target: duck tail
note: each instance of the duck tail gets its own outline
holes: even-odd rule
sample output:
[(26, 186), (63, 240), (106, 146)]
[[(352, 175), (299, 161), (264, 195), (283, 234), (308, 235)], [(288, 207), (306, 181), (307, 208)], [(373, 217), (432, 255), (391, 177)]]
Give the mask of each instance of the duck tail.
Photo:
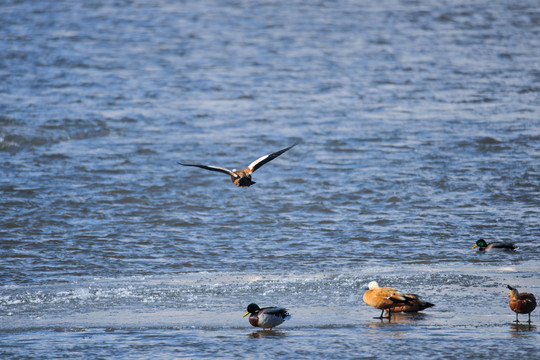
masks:
[(426, 308), (434, 307), (435, 305), (435, 304), (428, 302), (423, 302), (423, 306), (424, 310)]

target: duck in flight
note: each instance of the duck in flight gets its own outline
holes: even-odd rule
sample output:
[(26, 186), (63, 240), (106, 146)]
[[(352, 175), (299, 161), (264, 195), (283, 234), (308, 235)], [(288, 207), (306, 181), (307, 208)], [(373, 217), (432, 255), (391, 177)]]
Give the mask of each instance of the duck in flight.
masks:
[(256, 183), (252, 181), (251, 174), (265, 164), (272, 160), (276, 158), (285, 152), (289, 150), (297, 144), (294, 144), (286, 148), (270, 154), (265, 155), (252, 162), (246, 169), (240, 170), (233, 169), (232, 171), (228, 169), (222, 167), (205, 165), (195, 164), (187, 164), (179, 162), (177, 163), (184, 166), (190, 166), (197, 167), (205, 169), (212, 171), (221, 172), (230, 175), (232, 181), (236, 186), (241, 187), (248, 187)]

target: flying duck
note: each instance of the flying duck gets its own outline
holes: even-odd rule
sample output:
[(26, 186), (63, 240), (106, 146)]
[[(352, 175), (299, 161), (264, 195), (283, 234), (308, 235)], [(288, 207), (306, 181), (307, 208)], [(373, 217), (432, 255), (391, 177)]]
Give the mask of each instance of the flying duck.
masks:
[(406, 305), (410, 304), (405, 295), (395, 289), (388, 287), (380, 287), (376, 281), (371, 281), (368, 286), (369, 290), (366, 291), (363, 296), (363, 300), (366, 304), (376, 308), (382, 310), (381, 314), (378, 318), (382, 319), (384, 314), (385, 309), (388, 313), (387, 318), (391, 318), (391, 314), (392, 308), (401, 305)]
[(279, 307), (271, 307), (261, 308), (256, 304), (252, 303), (248, 305), (246, 313), (242, 316), (244, 317), (250, 314), (249, 319), (250, 324), (255, 327), (260, 327), (264, 330), (268, 329), (272, 330), (272, 328), (277, 326), (281, 324), (286, 320), (290, 319), (291, 317), (287, 310), (287, 309)]
[(519, 323), (518, 316), (519, 313), (529, 315), (528, 323), (531, 324), (530, 316), (531, 312), (536, 308), (536, 300), (533, 294), (527, 293), (519, 293), (517, 289), (507, 285), (508, 289), (510, 289), (510, 294), (507, 295), (510, 299), (509, 304), (510, 309), (516, 313), (516, 323)]
[(265, 155), (252, 162), (247, 168), (243, 170), (239, 170), (233, 169), (232, 171), (222, 167), (215, 166), (211, 166), (196, 164), (186, 164), (179, 162), (177, 163), (184, 166), (190, 166), (197, 167), (205, 169), (212, 171), (221, 172), (230, 175), (232, 181), (236, 186), (241, 187), (248, 187), (256, 183), (251, 180), (251, 174), (265, 164), (272, 160), (276, 158), (285, 152), (289, 150), (297, 144), (294, 144), (286, 148), (270, 154)]
[(489, 244), (483, 239), (479, 239), (476, 243), (472, 248), (473, 250), (477, 247), (479, 248), (478, 251), (490, 251), (501, 250), (512, 251), (516, 250), (516, 246), (514, 244), (510, 243), (503, 243), (497, 242), (489, 243)]

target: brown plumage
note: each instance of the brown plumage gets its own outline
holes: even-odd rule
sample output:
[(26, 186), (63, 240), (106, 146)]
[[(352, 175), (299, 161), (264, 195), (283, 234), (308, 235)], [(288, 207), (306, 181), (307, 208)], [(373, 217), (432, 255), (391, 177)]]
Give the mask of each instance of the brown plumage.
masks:
[(366, 304), (376, 308), (382, 310), (381, 315), (378, 317), (382, 320), (385, 309), (388, 313), (388, 318), (390, 318), (392, 309), (398, 305), (407, 303), (407, 300), (404, 295), (395, 289), (388, 287), (380, 287), (376, 281), (371, 281), (369, 284), (369, 290), (366, 291), (363, 296), (363, 300)]
[(232, 181), (236, 186), (241, 187), (248, 187), (256, 183), (251, 180), (251, 174), (259, 168), (270, 161), (276, 158), (285, 152), (289, 150), (297, 144), (293, 144), (293, 145), (281, 150), (261, 157), (254, 161), (245, 169), (241, 170), (237, 170), (233, 169), (232, 171), (222, 167), (213, 166), (196, 164), (186, 164), (178, 162), (178, 164), (185, 166), (190, 166), (197, 167), (212, 171), (221, 172), (230, 175)]
[(536, 300), (533, 294), (527, 293), (519, 293), (517, 289), (507, 285), (508, 289), (510, 289), (510, 294), (507, 295), (510, 299), (509, 304), (510, 309), (516, 313), (516, 323), (519, 322), (518, 318), (518, 314), (529, 314), (528, 322), (531, 323), (530, 316), (531, 312), (536, 308)]
[(377, 282), (371, 281), (369, 284), (369, 290), (366, 291), (363, 296), (363, 301), (367, 304), (378, 309), (382, 310), (380, 317), (382, 320), (385, 309), (389, 315), (386, 317), (390, 318), (392, 312), (417, 312), (434, 306), (434, 304), (421, 300), (419, 296), (414, 294), (404, 294), (391, 287), (380, 287)]
[(392, 312), (416, 312), (421, 311), (434, 306), (434, 304), (423, 300), (416, 294), (410, 294), (408, 293), (403, 295), (406, 298), (407, 302), (396, 306), (392, 308)]

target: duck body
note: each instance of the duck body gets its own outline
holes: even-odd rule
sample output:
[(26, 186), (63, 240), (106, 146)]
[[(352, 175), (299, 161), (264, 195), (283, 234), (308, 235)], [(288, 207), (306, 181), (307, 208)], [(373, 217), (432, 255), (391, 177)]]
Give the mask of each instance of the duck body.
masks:
[(400, 292), (390, 287), (380, 287), (377, 282), (371, 281), (369, 284), (369, 289), (365, 292), (363, 296), (363, 300), (366, 304), (376, 308), (382, 310), (380, 317), (382, 320), (385, 309), (388, 313), (388, 318), (390, 318), (393, 308), (399, 305), (404, 305), (409, 303), (406, 297)]
[(280, 307), (271, 307), (261, 308), (256, 304), (253, 303), (248, 305), (246, 313), (245, 312), (244, 317), (250, 314), (249, 321), (252, 326), (257, 327), (263, 328), (263, 330), (267, 329), (271, 329), (281, 324), (285, 321), (291, 318), (290, 314), (288, 313), (287, 309)]
[(479, 239), (476, 243), (472, 248), (474, 249), (478, 246), (478, 251), (514, 251), (516, 250), (516, 246), (512, 243), (505, 243), (497, 242), (489, 243), (489, 244), (483, 239)]
[(235, 170), (232, 172), (236, 175), (231, 175), (231, 180), (236, 186), (241, 187), (248, 187), (256, 183), (256, 182), (252, 181), (251, 172), (247, 169), (243, 170)]
[(231, 181), (238, 187), (248, 187), (254, 184), (251, 177), (252, 173), (265, 164), (272, 160), (276, 158), (285, 152), (289, 150), (297, 144), (294, 144), (286, 148), (270, 154), (265, 155), (252, 162), (248, 167), (242, 170), (235, 170), (237, 169), (230, 170), (222, 167), (216, 166), (196, 164), (187, 164), (179, 162), (177, 163), (183, 166), (188, 166), (197, 167), (212, 171), (219, 172), (227, 174), (231, 177)]
[(512, 287), (508, 284), (508, 289), (510, 289), (510, 294), (507, 296), (510, 298), (509, 305), (510, 309), (516, 313), (516, 323), (519, 322), (518, 318), (518, 314), (529, 314), (528, 322), (531, 323), (530, 316), (531, 312), (535, 310), (537, 304), (534, 295), (529, 293), (519, 293), (517, 289)]

